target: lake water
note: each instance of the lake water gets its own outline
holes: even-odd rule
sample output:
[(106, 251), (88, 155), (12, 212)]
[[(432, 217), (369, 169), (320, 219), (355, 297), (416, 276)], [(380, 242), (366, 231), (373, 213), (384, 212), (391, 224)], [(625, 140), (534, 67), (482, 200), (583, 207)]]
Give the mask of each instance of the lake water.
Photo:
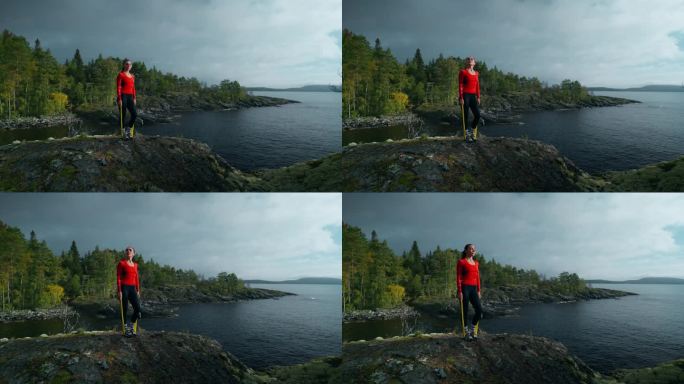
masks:
[[(180, 306), (177, 318), (143, 318), (140, 323), (143, 330), (185, 331), (211, 337), (219, 341), (225, 350), (230, 352), (250, 367), (259, 369), (274, 365), (290, 365), (305, 362), (317, 357), (341, 354), (341, 285), (277, 284), (260, 285), (252, 284), (256, 288), (274, 289), (298, 294), (275, 299), (255, 300), (231, 303), (190, 304)], [(0, 338), (7, 337), (37, 336), (43, 333), (53, 334), (61, 332), (63, 322), (53, 320), (0, 324)], [(88, 329), (109, 329), (120, 327), (120, 321), (84, 318), (81, 325)]]
[[(620, 97), (641, 101), (641, 103), (611, 107), (591, 108), (576, 110), (535, 112), (524, 114), (520, 124), (490, 124), (482, 127), (481, 132), (488, 136), (527, 137), (554, 145), (580, 168), (593, 173), (636, 168), (657, 162), (671, 160), (684, 156), (684, 92), (595, 92), (596, 95)], [(355, 142), (383, 141), (388, 138), (399, 139), (424, 133), (430, 136), (460, 135), (463, 129), (445, 124), (426, 124), (422, 132), (411, 132), (404, 126), (343, 132), (343, 143)]]
[[(609, 284), (605, 285), (593, 284), (594, 287), (609, 288), (638, 293), (638, 296), (629, 296), (617, 299), (595, 300), (561, 304), (536, 304), (524, 306), (517, 315), (482, 320), (480, 328), (489, 333), (513, 333), (549, 337), (566, 345), (571, 353), (579, 357), (592, 368), (606, 374), (618, 368), (641, 368), (684, 357), (684, 328), (681, 324), (684, 317), (684, 285)], [(402, 323), (396, 320), (343, 324), (343, 340), (370, 339), (378, 336), (389, 337), (402, 333)], [(421, 316), (414, 325), (416, 330), (427, 332), (451, 332), (458, 327), (460, 333), (460, 319), (440, 317)]]
[[(247, 170), (262, 168), (278, 168), (302, 161), (317, 159), (341, 150), (341, 93), (329, 92), (254, 92), (255, 95), (271, 96), (300, 101), (300, 103), (271, 107), (248, 108), (232, 111), (191, 112), (182, 114), (178, 120), (168, 124), (159, 124), (137, 127), (138, 132), (147, 135), (176, 136), (195, 139), (208, 144), (216, 152), (238, 169)], [(36, 129), (5, 131), (0, 130), (0, 145), (17, 140), (30, 140), (65, 137), (70, 133), (66, 127), (53, 127)], [(105, 134), (118, 133), (118, 126), (107, 124), (85, 123), (82, 129), (89, 134)]]

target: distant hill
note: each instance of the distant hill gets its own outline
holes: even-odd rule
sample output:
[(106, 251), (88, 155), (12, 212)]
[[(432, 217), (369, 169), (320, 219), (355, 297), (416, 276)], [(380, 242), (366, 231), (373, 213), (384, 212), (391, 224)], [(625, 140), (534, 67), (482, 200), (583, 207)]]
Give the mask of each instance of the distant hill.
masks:
[(661, 277), (648, 277), (635, 280), (615, 281), (596, 279), (598, 280), (584, 280), (588, 283), (603, 284), (684, 284), (684, 279), (679, 278)]
[(598, 87), (587, 87), (587, 90), (592, 91), (640, 91), (663, 92), (684, 92), (684, 86), (676, 85), (645, 85), (647, 86), (628, 88), (620, 88)]
[(245, 280), (244, 283), (259, 284), (323, 284), (340, 285), (342, 284), (342, 280), (338, 278), (316, 277), (310, 277), (306, 278), (302, 278), (294, 280), (275, 281), (261, 280)]
[(295, 88), (285, 88), (277, 89), (279, 88), (259, 87), (247, 87), (246, 89), (249, 91), (268, 91), (275, 92), (279, 91), (298, 92), (340, 92), (341, 86), (333, 85), (306, 85), (306, 86)]

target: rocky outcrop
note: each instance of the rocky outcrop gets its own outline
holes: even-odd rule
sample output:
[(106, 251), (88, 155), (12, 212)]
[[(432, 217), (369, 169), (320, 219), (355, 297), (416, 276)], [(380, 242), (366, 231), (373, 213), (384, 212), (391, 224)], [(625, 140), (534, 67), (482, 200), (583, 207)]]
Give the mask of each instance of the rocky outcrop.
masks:
[(577, 167), (568, 159), (562, 156), (554, 146), (531, 140), (511, 138), (491, 138), (481, 135), (477, 143), (466, 143), (459, 137), (439, 137), (404, 140), (396, 142), (374, 143), (346, 146), (341, 159), (342, 177), (342, 191), (376, 191), (381, 192), (398, 191), (514, 191), (518, 192), (547, 191), (584, 191), (600, 189), (601, 183)]
[[(299, 103), (299, 101), (263, 96), (250, 96), (236, 102), (224, 102), (201, 96), (196, 93), (175, 93), (171, 92), (163, 96), (140, 96), (137, 102), (138, 124), (149, 125), (159, 123), (168, 123), (174, 121), (184, 112), (230, 110), (258, 107), (266, 107), (277, 106), (294, 103)], [(80, 110), (76, 113), (88, 120), (119, 124), (119, 114), (118, 107), (113, 106), (109, 108), (100, 108), (93, 110)]]
[(547, 383), (562, 384), (591, 383), (601, 376), (577, 358), (571, 355), (563, 344), (545, 338), (521, 335), (497, 334), (488, 334), (481, 332), (479, 340), (475, 342), (466, 342), (459, 336), (452, 334), (433, 334), (410, 337), (396, 337), (392, 339), (344, 343), (342, 373), (350, 382), (431, 384), (430, 383)]
[(680, 359), (673, 361), (664, 363), (654, 367), (635, 369), (620, 369), (612, 374), (616, 381), (606, 381), (606, 383), (642, 384), (661, 384), (684, 383), (684, 359)]
[(269, 375), (257, 372), (246, 366), (231, 354), (222, 350), (221, 345), (214, 340), (202, 336), (182, 333), (149, 332), (143, 331), (136, 338), (123, 338), (119, 332), (112, 331), (62, 335), (36, 338), (14, 339), (0, 343), (0, 382), (14, 383), (33, 382), (60, 383), (64, 382), (95, 383), (153, 383), (172, 382), (195, 383), (266, 383), (275, 381)]
[(264, 190), (264, 184), (257, 178), (234, 168), (204, 144), (190, 139), (136, 135), (135, 140), (125, 141), (115, 136), (89, 136), (11, 144), (0, 147), (0, 190), (11, 191), (228, 191)]
[(618, 370), (610, 375), (603, 375), (593, 370), (580, 359), (572, 355), (562, 343), (541, 337), (509, 334), (488, 334), (481, 330), (478, 341), (464, 341), (460, 335), (448, 334), (431, 334), (385, 339), (379, 338), (372, 341), (356, 341), (343, 344), (343, 361), (341, 367), (342, 376), (349, 382), (385, 384), (390, 383), (440, 384), (453, 383), (544, 383), (561, 384), (565, 383), (606, 384), (661, 384), (680, 383), (684, 378), (684, 359), (661, 364), (653, 368), (629, 369)]
[(0, 311), (0, 323), (7, 322), (42, 320), (55, 319), (62, 319), (73, 315), (75, 311), (70, 307), (66, 306), (61, 308), (38, 309), (26, 310), (20, 310)]
[(604, 188), (605, 191), (638, 192), (680, 192), (684, 191), (684, 156), (678, 159), (645, 166), (641, 168), (627, 171), (610, 172), (603, 176), (607, 182)]
[[(176, 315), (180, 304), (223, 302), (233, 302), (251, 300), (277, 298), (296, 294), (274, 290), (257, 288), (248, 288), (230, 295), (222, 295), (212, 292), (206, 293), (199, 290), (194, 286), (167, 286), (145, 289), (142, 295), (142, 311), (145, 317), (170, 317)], [(96, 316), (114, 318), (120, 316), (118, 299), (112, 298), (111, 299), (94, 301), (90, 300), (75, 300), (70, 304), (80, 311), (86, 312)]]
[(419, 316), (419, 313), (412, 307), (404, 305), (396, 308), (380, 308), (373, 310), (355, 310), (343, 313), (343, 322), (359, 322), (375, 320), (386, 320), (396, 318), (410, 318)]
[(354, 129), (359, 129), (383, 127), (398, 125), (420, 127), (424, 122), (416, 115), (412, 113), (404, 113), (406, 114), (392, 115), (388, 115), (377, 117), (359, 117), (344, 119), (343, 124), (343, 129), (349, 130)]
[(20, 129), (43, 128), (54, 126), (71, 126), (78, 127), (82, 122), (80, 118), (70, 112), (63, 114), (51, 116), (29, 117), (24, 117), (0, 120), (0, 129), (5, 129), (9, 130), (14, 129)]
[(342, 186), (341, 182), (343, 169), (342, 167), (343, 157), (343, 153), (335, 153), (316, 160), (308, 161), (277, 169), (268, 169), (255, 171), (254, 174), (262, 180), (270, 191), (287, 192), (300, 192), (304, 191), (313, 192), (338, 192), (342, 191)]
[[(522, 305), (537, 303), (556, 303), (573, 302), (583, 300), (606, 299), (613, 299), (637, 294), (630, 292), (599, 288), (587, 288), (579, 292), (566, 294), (535, 286), (534, 285), (509, 285), (492, 288), (486, 288), (482, 290), (482, 297), (483, 317), (490, 318), (511, 315), (517, 313)], [(460, 312), (459, 304), (456, 298), (450, 299), (424, 299), (412, 301), (411, 305), (422, 312), (437, 315), (458, 316)]]

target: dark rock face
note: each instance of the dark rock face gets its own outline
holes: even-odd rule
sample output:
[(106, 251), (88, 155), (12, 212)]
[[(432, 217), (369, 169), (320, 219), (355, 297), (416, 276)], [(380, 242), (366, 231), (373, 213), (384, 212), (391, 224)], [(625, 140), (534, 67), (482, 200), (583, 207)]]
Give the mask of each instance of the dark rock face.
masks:
[(413, 308), (409, 306), (400, 306), (402, 307), (388, 309), (382, 308), (371, 310), (356, 310), (344, 313), (343, 318), (343, 322), (359, 322), (373, 320), (385, 320), (395, 318), (407, 318), (419, 316), (419, 313)]
[(69, 307), (64, 307), (62, 308), (39, 309), (29, 310), (22, 310), (0, 311), (0, 323), (5, 322), (27, 321), (53, 319), (61, 319), (73, 315), (73, 309)]
[(408, 113), (404, 114), (375, 117), (360, 117), (345, 119), (343, 122), (343, 129), (360, 129), (382, 127), (386, 127), (396, 125), (400, 125), (413, 126), (417, 127), (422, 125), (423, 121), (416, 115), (412, 113)]
[[(563, 294), (543, 289), (530, 285), (508, 285), (494, 288), (483, 288), (482, 295), (483, 317), (490, 318), (512, 315), (519, 310), (521, 305), (537, 303), (555, 303), (597, 299), (612, 299), (636, 294), (635, 293), (599, 288), (589, 288), (573, 294)], [(451, 299), (431, 300), (420, 300), (410, 304), (420, 311), (435, 315), (459, 316), (460, 310), (457, 298)]]
[(608, 182), (605, 188), (606, 191), (639, 192), (680, 192), (684, 191), (684, 157), (681, 158), (646, 166), (638, 169), (625, 171), (610, 172), (604, 176)]
[(268, 375), (256, 372), (246, 366), (229, 353), (222, 351), (220, 344), (214, 340), (202, 336), (181, 333), (149, 332), (143, 331), (136, 338), (123, 338), (119, 332), (94, 332), (38, 338), (10, 340), (0, 343), (0, 382), (17, 383), (34, 382), (125, 383), (153, 383), (172, 382), (195, 383), (262, 383), (271, 381)]
[(389, 383), (522, 383), (592, 383), (595, 378), (601, 376), (587, 366), (579, 359), (569, 354), (564, 345), (545, 338), (521, 335), (491, 334), (481, 333), (479, 340), (475, 342), (466, 342), (459, 336), (451, 334), (434, 334), (411, 337), (399, 337), (391, 339), (366, 342), (351, 342), (343, 345), (343, 357), (342, 372), (349, 382)]
[[(255, 288), (249, 288), (231, 295), (220, 295), (215, 293), (207, 294), (200, 291), (193, 286), (164, 286), (157, 289), (155, 288), (145, 289), (142, 294), (142, 313), (144, 317), (165, 317), (176, 316), (179, 304), (226, 302), (234, 302), (248, 300), (266, 299), (277, 298), (295, 294), (274, 290)], [(103, 317), (116, 318), (120, 317), (119, 300), (113, 298), (95, 302), (89, 301), (85, 302), (75, 301), (71, 305), (79, 310)]]
[(85, 137), (11, 144), (0, 147), (0, 190), (17, 191), (230, 191), (263, 190), (263, 184), (256, 178), (232, 167), (205, 144), (188, 139), (167, 137), (149, 137), (137, 135), (134, 141), (125, 141), (117, 137), (105, 136)]
[(464, 143), (460, 137), (447, 137), (405, 140), (399, 142), (373, 143), (345, 147), (341, 162), (343, 179), (342, 191), (348, 192), (353, 191), (445, 191), (585, 191), (599, 188), (598, 182), (577, 167), (569, 160), (561, 155), (555, 147), (537, 141), (511, 138), (489, 138), (481, 136), (477, 143)]

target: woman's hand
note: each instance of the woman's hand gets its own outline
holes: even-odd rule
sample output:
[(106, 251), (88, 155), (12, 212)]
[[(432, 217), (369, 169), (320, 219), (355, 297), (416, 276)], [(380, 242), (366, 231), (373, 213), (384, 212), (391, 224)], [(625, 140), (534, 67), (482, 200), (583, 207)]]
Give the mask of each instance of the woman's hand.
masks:
[(480, 97), (477, 97), (477, 104), (480, 105)]
[[(136, 100), (134, 97), (133, 102), (134, 106), (137, 105)], [(478, 102), (479, 104), (479, 100), (478, 98)]]
[(478, 291), (478, 298), (481, 299), (481, 292)]
[(118, 295), (119, 301), (123, 300), (122, 299), (122, 292), (120, 291), (119, 290)]
[(459, 105), (463, 105), (463, 98), (459, 97), (458, 101)]
[(139, 301), (141, 298), (141, 296), (140, 291), (135, 292), (137, 293)]
[(117, 99), (117, 103), (118, 107), (121, 107), (122, 103), (121, 99)]
[(458, 295), (459, 301), (462, 302), (463, 300), (463, 296), (462, 292), (459, 292)]

